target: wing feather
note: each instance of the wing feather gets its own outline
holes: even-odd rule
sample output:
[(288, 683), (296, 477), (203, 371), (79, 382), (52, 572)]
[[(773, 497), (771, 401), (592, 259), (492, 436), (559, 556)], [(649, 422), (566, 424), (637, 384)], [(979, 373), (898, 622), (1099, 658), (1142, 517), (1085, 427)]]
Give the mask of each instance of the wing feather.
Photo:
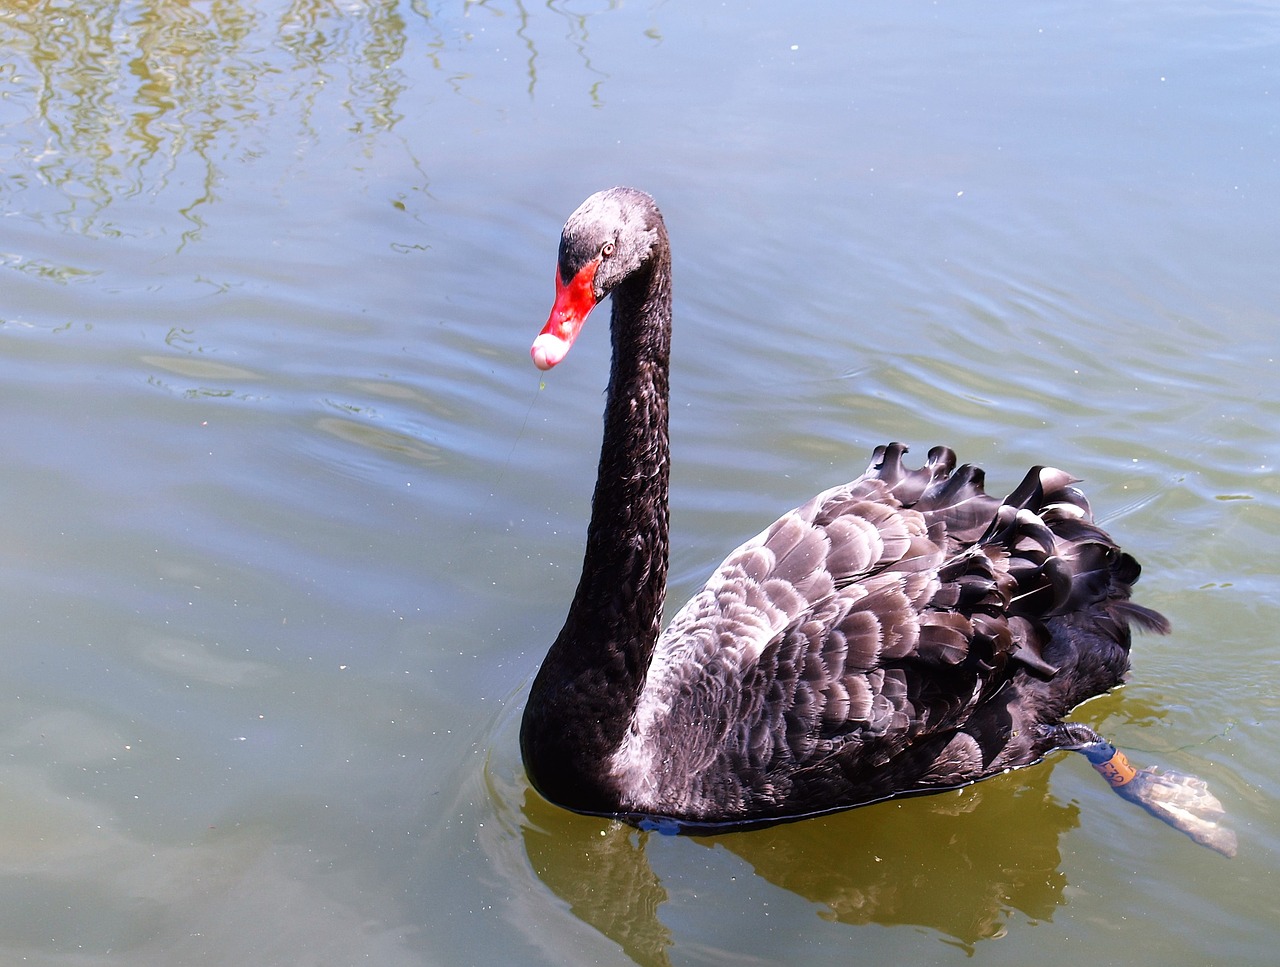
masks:
[(910, 471), (902, 462), (903, 447), (879, 448), (869, 473), (815, 497), (730, 554), (703, 588), (676, 614), (656, 647), (647, 682), (611, 768), (639, 810), (696, 816), (700, 810), (765, 809), (803, 794), (811, 783), (830, 782), (871, 790), (888, 763), (909, 762), (915, 784), (957, 780), (990, 765), (994, 718), (964, 733), (967, 721), (1020, 670), (1051, 680), (1059, 669), (1045, 653), (1050, 639), (1045, 623), (1055, 614), (1097, 606), (1111, 595), (1114, 620), (1145, 620), (1145, 610), (1126, 601), (1138, 568), (1091, 520), (1087, 504), (1067, 473), (1034, 467), (1004, 502), (985, 494), (980, 469), (955, 466), (954, 453), (935, 447), (922, 469)]

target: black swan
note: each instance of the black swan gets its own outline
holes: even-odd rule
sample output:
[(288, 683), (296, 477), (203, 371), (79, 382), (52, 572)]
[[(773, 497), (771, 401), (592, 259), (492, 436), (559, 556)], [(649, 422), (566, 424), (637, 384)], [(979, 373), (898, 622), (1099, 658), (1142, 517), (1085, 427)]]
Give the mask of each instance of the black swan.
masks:
[(950, 789), (1035, 762), (1056, 749), (1083, 751), (1117, 791), (1204, 844), (1231, 856), (1236, 842), (1217, 801), (1196, 778), (1131, 768), (1124, 756), (1089, 728), (1062, 720), (1074, 706), (1119, 684), (1129, 667), (1130, 626), (1167, 633), (1166, 618), (1129, 600), (1140, 566), (1096, 524), (1072, 476), (1036, 466), (1004, 501), (985, 494), (981, 469), (956, 465), (952, 450), (935, 447), (919, 470), (904, 466), (902, 444), (878, 447), (866, 474), (812, 498), (731, 553), (703, 588), (660, 630), (668, 563), (668, 377), (672, 303), (669, 242), (662, 216), (650, 195), (627, 187), (592, 194), (567, 220), (560, 241), (554, 307), (530, 354), (543, 371), (563, 360), (592, 307), (611, 295), (613, 351), (602, 446), (582, 573), (566, 621), (533, 681), (519, 737), (528, 777), (543, 797), (573, 811), (618, 817), (646, 828), (697, 833), (796, 819), (903, 795)]

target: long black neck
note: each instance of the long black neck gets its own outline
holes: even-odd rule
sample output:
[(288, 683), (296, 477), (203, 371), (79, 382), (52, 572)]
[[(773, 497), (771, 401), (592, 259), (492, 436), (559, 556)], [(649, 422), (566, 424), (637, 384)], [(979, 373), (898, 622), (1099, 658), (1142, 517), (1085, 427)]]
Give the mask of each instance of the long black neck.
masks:
[(612, 291), (612, 360), (601, 453), (581, 577), (565, 623), (533, 683), (522, 726), (521, 743), (528, 772), (539, 792), (556, 803), (584, 811), (609, 811), (612, 798), (605, 769), (608, 757), (621, 741), (644, 680), (659, 633), (668, 564), (668, 493), (669, 489), (668, 378), (671, 328), (670, 262), (665, 238), (644, 269), (627, 278)]

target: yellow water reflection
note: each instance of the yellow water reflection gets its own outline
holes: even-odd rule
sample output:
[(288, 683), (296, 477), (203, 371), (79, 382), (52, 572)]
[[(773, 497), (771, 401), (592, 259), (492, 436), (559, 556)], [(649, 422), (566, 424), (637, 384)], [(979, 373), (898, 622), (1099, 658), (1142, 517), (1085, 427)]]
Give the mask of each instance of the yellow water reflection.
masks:
[[(970, 953), (979, 942), (1002, 936), (1010, 919), (1020, 916), (1032, 922), (1048, 920), (1065, 901), (1060, 839), (1079, 824), (1079, 807), (1058, 801), (1048, 792), (1049, 768), (1034, 768), (939, 796), (886, 803), (799, 823), (693, 840), (711, 848), (724, 848), (747, 862), (759, 878), (810, 901), (821, 918), (853, 925), (924, 926)], [(662, 967), (669, 964), (670, 931), (659, 918), (669, 893), (649, 865), (644, 849), (650, 836), (619, 824), (563, 814), (529, 791), (523, 801), (521, 830), (531, 866), (541, 880), (570, 905), (571, 913), (620, 945), (637, 963)]]
[[(0, 42), (8, 62), (3, 69), (2, 123), (10, 138), (7, 191), (34, 194), (22, 207), (35, 216), (95, 237), (149, 233), (148, 226), (130, 225), (120, 203), (135, 197), (170, 195), (168, 209), (181, 214), (187, 241), (204, 227), (204, 211), (216, 198), (230, 166), (250, 163), (283, 137), (303, 145), (338, 120), (347, 137), (369, 138), (391, 129), (399, 118), (396, 103), (406, 86), (396, 67), (405, 50), (405, 24), (395, 0), (369, 0), (341, 5), (325, 0), (297, 0), (271, 15), (256, 3), (228, 0), (200, 5), (162, 0), (125, 5), (103, 1), (73, 3), (9, 3), (0, 8)], [(290, 117), (280, 124), (283, 107)]]

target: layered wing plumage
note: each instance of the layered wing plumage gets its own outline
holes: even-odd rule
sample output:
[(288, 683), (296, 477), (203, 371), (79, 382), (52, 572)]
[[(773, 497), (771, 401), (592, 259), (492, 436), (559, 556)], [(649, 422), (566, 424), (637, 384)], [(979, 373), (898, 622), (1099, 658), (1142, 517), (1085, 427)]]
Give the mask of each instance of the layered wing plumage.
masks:
[[(1156, 624), (1163, 620), (1126, 600), (1139, 569), (1092, 520), (1087, 502), (1069, 475), (1051, 468), (1034, 468), (1003, 502), (984, 493), (982, 471), (967, 465), (957, 468), (950, 449), (935, 447), (920, 470), (904, 467), (902, 445), (879, 447), (865, 475), (813, 498), (734, 551), (673, 620), (660, 640), (624, 739), (608, 765), (626, 806), (637, 814), (744, 821), (790, 815), (801, 802), (830, 802), (833, 809), (896, 794), (965, 783), (1039, 753), (1025, 741), (1010, 748), (1020, 718), (1041, 711), (1058, 717), (1068, 709), (1030, 709), (1025, 693), (1011, 709), (1012, 689), (1058, 678), (1058, 663), (1075, 660), (1070, 641), (1057, 641), (1053, 628), (1056, 616), (1094, 612), (1104, 627), (1099, 683), (1079, 683), (1098, 692), (1116, 683), (1127, 666), (1129, 619)], [(1081, 701), (1046, 687), (1043, 703)]]

